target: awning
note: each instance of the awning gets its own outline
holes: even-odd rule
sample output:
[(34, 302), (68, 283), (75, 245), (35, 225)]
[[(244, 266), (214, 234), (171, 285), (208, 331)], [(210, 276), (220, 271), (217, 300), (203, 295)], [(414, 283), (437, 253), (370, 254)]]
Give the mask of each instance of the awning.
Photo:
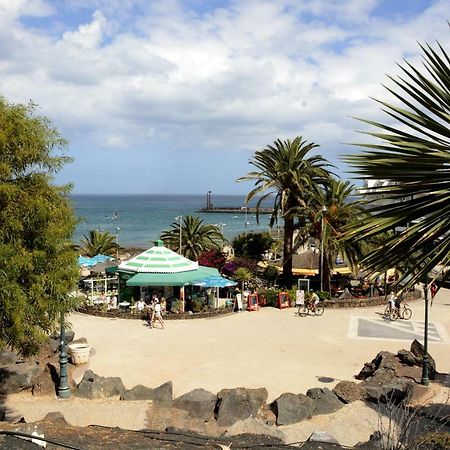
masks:
[(312, 276), (318, 274), (319, 271), (314, 269), (313, 269), (294, 268), (292, 270), (293, 275), (299, 275)]
[(342, 274), (352, 274), (352, 272), (351, 268), (346, 266), (347, 267), (337, 267), (333, 269), (333, 273)]
[(220, 275), (217, 269), (203, 266), (198, 266), (197, 270), (173, 273), (148, 273), (140, 272), (133, 276), (126, 282), (127, 286), (181, 286), (190, 285), (200, 279), (212, 276), (218, 276)]
[(126, 261), (122, 262), (119, 266), (119, 270), (146, 273), (154, 273), (158, 274), (165, 273), (178, 273), (191, 271), (195, 271), (198, 267), (198, 263), (190, 260), (180, 255), (165, 247), (164, 246), (162, 240), (157, 240), (155, 246)]

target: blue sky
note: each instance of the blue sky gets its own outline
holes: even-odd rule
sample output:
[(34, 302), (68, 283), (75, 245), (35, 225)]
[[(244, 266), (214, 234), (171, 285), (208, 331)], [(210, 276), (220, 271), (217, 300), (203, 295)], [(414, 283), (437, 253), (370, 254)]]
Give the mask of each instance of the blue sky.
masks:
[(337, 171), (344, 178), (351, 177), (339, 156), (361, 150), (343, 143), (364, 141), (357, 131), (365, 128), (352, 117), (387, 121), (371, 97), (393, 100), (380, 84), (387, 82), (386, 74), (398, 75), (397, 63), (406, 58), (419, 66), (420, 58), (417, 42), (440, 42), (448, 49), (450, 0), (273, 0), (221, 1), (217, 0), (163, 1), (135, 0), (0, 0), (0, 93), (12, 102), (27, 102), (31, 99), (39, 105), (38, 113), (48, 116), (70, 143), (67, 152), (75, 160), (57, 176), (57, 183), (72, 182), (76, 193), (173, 193), (202, 194), (210, 190), (217, 194), (242, 194), (252, 186), (234, 181), (252, 169), (248, 162), (255, 151), (277, 140), (302, 135), (305, 140), (319, 144), (319, 152), (338, 167)]

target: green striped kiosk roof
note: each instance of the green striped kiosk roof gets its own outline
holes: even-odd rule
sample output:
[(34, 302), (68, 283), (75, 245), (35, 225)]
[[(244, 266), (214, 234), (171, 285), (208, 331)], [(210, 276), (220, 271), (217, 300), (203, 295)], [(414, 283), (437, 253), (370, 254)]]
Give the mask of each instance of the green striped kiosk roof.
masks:
[(198, 263), (190, 260), (180, 255), (165, 247), (162, 241), (157, 241), (155, 246), (134, 257), (127, 261), (122, 262), (119, 266), (119, 270), (143, 273), (178, 273), (197, 270), (198, 268)]

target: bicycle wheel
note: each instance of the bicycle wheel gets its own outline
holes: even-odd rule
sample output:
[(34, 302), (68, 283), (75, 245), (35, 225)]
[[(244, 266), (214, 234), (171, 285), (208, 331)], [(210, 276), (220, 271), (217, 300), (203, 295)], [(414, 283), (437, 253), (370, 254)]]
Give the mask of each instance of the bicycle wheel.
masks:
[(302, 317), (304, 317), (308, 315), (309, 311), (307, 307), (305, 306), (300, 306), (298, 310), (298, 315)]
[(409, 320), (412, 316), (412, 310), (408, 308), (405, 307), (402, 311), (401, 316), (402, 319)]
[(324, 311), (324, 307), (319, 305), (318, 304), (315, 308), (315, 314), (316, 316), (320, 316), (323, 315)]
[(394, 308), (390, 311), (389, 318), (392, 321), (396, 321), (399, 317), (398, 311)]
[(391, 311), (391, 309), (389, 305), (387, 306), (386, 307), (383, 314), (384, 317), (389, 318)]

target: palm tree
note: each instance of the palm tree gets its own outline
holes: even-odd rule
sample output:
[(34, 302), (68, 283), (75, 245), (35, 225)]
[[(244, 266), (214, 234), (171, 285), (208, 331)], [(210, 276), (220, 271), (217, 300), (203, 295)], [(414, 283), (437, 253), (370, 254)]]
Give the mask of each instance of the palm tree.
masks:
[(256, 196), (261, 195), (257, 203), (257, 213), (262, 202), (270, 196), (274, 196), (273, 212), (271, 219), (271, 226), (276, 222), (279, 212), (284, 221), (283, 250), (283, 278), (285, 285), (289, 285), (292, 275), (292, 257), (294, 226), (294, 207), (305, 206), (308, 198), (318, 189), (320, 184), (324, 183), (329, 174), (326, 168), (329, 164), (322, 156), (318, 155), (307, 157), (308, 153), (319, 145), (312, 143), (308, 143), (299, 136), (292, 141), (288, 140), (284, 141), (279, 140), (275, 141), (273, 146), (270, 145), (263, 149), (255, 152), (255, 156), (249, 163), (256, 167), (257, 171), (251, 172), (237, 180), (240, 181), (255, 181), (255, 188), (247, 194), (246, 203)]
[(181, 238), (181, 254), (186, 257), (192, 260), (196, 260), (203, 252), (211, 250), (220, 250), (223, 242), (224, 238), (217, 225), (205, 224), (199, 217), (185, 216), (181, 227), (181, 235), (180, 232), (180, 226), (179, 222), (173, 222), (170, 230), (163, 231), (160, 237), (164, 242), (167, 247), (175, 251), (179, 251), (180, 245), (180, 236)]
[(116, 241), (116, 237), (109, 232), (108, 231), (102, 232), (98, 230), (90, 230), (88, 236), (84, 235), (84, 239), (81, 240), (80, 250), (82, 254), (91, 257), (101, 254), (112, 256), (115, 256), (117, 252), (120, 247)]
[(245, 283), (248, 283), (254, 280), (254, 274), (248, 269), (244, 267), (239, 267), (236, 271), (233, 278), (237, 280), (240, 284), (241, 290), (245, 289), (244, 288)]
[[(424, 70), (420, 71), (407, 61), (402, 67), (403, 77), (393, 78), (394, 88), (387, 88), (400, 105), (381, 102), (383, 111), (389, 115), (389, 125), (367, 120), (362, 121), (378, 129), (367, 134), (377, 139), (377, 144), (359, 144), (371, 151), (344, 158), (355, 168), (354, 172), (367, 180), (388, 180), (387, 186), (372, 189), (369, 193), (389, 199), (392, 203), (380, 205), (374, 204), (371, 208), (373, 216), (353, 225), (346, 238), (358, 241), (390, 231), (390, 236), (386, 242), (364, 258), (363, 264), (371, 270), (382, 270), (400, 265), (404, 261), (414, 261), (403, 274), (401, 282), (408, 286), (412, 286), (427, 275), (438, 263), (447, 266), (450, 261), (450, 58), (440, 44), (437, 51), (428, 45), (422, 46)], [(392, 125), (392, 118), (398, 123)], [(450, 276), (450, 271), (444, 277)]]
[(311, 198), (306, 207), (301, 211), (306, 219), (299, 231), (296, 241), (296, 247), (304, 244), (311, 237), (318, 240), (323, 248), (323, 265), (319, 269), (324, 271), (320, 275), (323, 282), (324, 291), (330, 291), (331, 272), (337, 256), (340, 255), (349, 263), (354, 271), (363, 251), (363, 243), (343, 239), (345, 227), (363, 217), (366, 213), (360, 201), (350, 201), (350, 197), (354, 194), (354, 186), (348, 181), (343, 181), (330, 177), (327, 184)]

